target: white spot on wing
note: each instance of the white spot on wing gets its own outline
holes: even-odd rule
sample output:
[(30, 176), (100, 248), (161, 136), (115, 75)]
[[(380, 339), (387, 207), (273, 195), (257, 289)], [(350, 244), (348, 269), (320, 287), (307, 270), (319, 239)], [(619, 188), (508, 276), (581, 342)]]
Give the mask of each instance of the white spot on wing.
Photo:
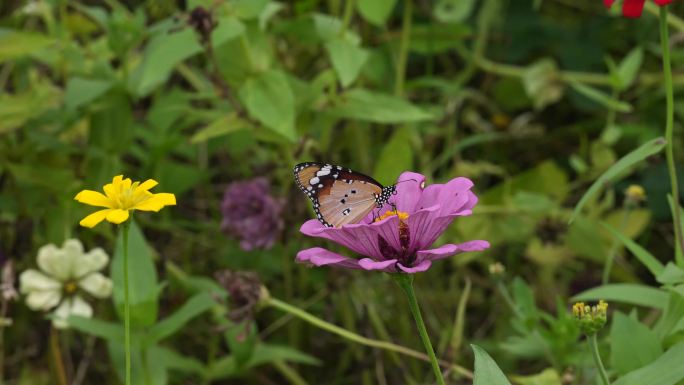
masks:
[(309, 183), (310, 185), (314, 185), (319, 183), (319, 179), (318, 177), (314, 177), (310, 179)]

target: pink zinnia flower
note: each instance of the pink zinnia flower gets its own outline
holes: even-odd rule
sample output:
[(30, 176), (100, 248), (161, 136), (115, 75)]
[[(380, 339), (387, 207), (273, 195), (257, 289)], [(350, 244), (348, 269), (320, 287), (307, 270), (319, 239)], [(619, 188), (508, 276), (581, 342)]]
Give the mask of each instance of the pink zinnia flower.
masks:
[[(640, 17), (646, 0), (623, 0), (622, 10), (623, 16), (632, 18), (636, 18)], [(663, 6), (668, 4), (672, 2), (672, 0), (653, 0), (659, 6)], [(609, 9), (615, 2), (615, 0), (604, 0), (604, 5)]]
[(455, 178), (445, 184), (435, 184), (425, 187), (425, 177), (419, 173), (403, 172), (399, 178), (397, 185), (397, 193), (392, 200), (396, 207), (396, 211), (390, 211), (386, 207), (380, 218), (373, 222), (372, 213), (360, 223), (345, 225), (340, 228), (331, 228), (323, 226), (318, 220), (312, 219), (303, 224), (300, 231), (306, 235), (328, 239), (350, 249), (365, 257), (360, 259), (350, 258), (319, 247), (302, 250), (297, 255), (297, 262), (323, 266), (327, 265), (355, 269), (374, 270), (411, 273), (426, 271), (434, 261), (446, 258), (466, 251), (481, 251), (489, 248), (489, 243), (480, 239), (459, 244), (448, 244), (431, 249), (432, 245), (456, 217), (470, 215), (478, 199), (471, 190), (473, 184), (468, 178)]

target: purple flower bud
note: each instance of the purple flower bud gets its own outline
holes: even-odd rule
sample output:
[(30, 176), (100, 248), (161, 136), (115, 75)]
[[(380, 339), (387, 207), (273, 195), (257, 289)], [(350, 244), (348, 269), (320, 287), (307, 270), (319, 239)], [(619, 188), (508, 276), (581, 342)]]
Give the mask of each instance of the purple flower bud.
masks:
[(270, 195), (270, 186), (268, 180), (264, 178), (256, 178), (251, 180), (232, 183), (226, 188), (221, 206), (223, 217), (221, 227), (223, 231), (233, 235), (240, 239), (240, 247), (247, 251), (255, 249), (269, 249), (274, 243), (283, 227), (283, 222), (280, 215), (282, 210), (283, 204), (281, 200), (275, 198)]

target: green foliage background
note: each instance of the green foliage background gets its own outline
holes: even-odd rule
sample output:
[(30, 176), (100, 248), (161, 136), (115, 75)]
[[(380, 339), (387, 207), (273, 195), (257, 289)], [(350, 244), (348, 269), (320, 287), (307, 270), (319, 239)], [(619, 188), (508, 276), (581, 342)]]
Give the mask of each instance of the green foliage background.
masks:
[[(144, 283), (136, 332), (143, 341), (136, 363), (148, 360), (153, 384), (305, 383), (318, 384), (432, 383), (427, 363), (353, 344), (267, 308), (244, 330), (229, 323), (211, 295), (215, 270), (255, 270), (273, 295), (354, 332), (421, 349), (401, 292), (383, 275), (294, 265), (296, 251), (321, 243), (299, 234), (299, 226), (313, 214), (293, 182), (291, 167), (300, 161), (319, 160), (346, 165), (389, 185), (404, 169), (421, 172), (434, 184), (462, 175), (473, 179), (480, 201), (472, 217), (458, 219), (441, 240), (489, 239), (492, 249), (443, 261), (415, 279), (427, 322), (440, 357), (468, 368), (474, 367), (470, 342), (485, 347), (515, 384), (592, 384), (593, 367), (568, 309), (571, 296), (600, 285), (604, 262), (612, 252), (618, 255), (610, 280), (624, 285), (579, 298), (606, 297), (616, 309), (604, 349), (615, 375), (624, 375), (662, 360), (655, 373), (675, 366), (684, 328), (684, 266), (675, 257), (666, 163), (658, 149), (613, 172), (568, 226), (573, 209), (590, 185), (627, 153), (664, 134), (664, 99), (658, 35), (657, 8), (649, 2), (641, 20), (622, 19), (596, 1), (544, 0), (277, 0), (25, 1), (8, 0), (0, 3), (0, 252), (16, 261), (20, 271), (32, 266), (39, 246), (75, 236), (114, 255), (115, 229), (107, 224), (88, 232), (76, 225), (90, 210), (72, 201), (78, 190), (100, 186), (120, 172), (136, 180), (155, 178), (163, 191), (176, 193), (178, 206), (155, 215), (138, 215), (136, 276)], [(220, 232), (220, 199), (227, 183), (259, 176), (270, 179), (273, 194), (285, 200), (285, 228), (273, 249), (244, 252), (233, 238)], [(95, 315), (102, 324), (76, 319), (64, 346), (73, 372), (88, 351), (91, 356), (85, 384), (115, 384), (122, 365), (116, 323), (120, 297), (98, 304)], [(9, 311), (15, 323), (5, 331), (6, 378), (13, 384), (51, 384), (47, 356), (48, 322), (17, 303)], [(644, 186), (648, 199), (637, 208), (625, 207), (624, 190), (630, 183)], [(676, 41), (672, 46), (676, 88), (682, 85), (684, 52)], [(682, 103), (676, 101), (675, 152), (681, 154)], [(215, 25), (210, 31), (195, 27), (197, 7), (203, 7)], [(507, 267), (502, 280), (491, 278), (487, 267), (496, 261)], [(677, 4), (673, 5), (672, 34), (684, 31)], [(461, 374), (450, 373), (454, 384), (472, 382)], [(645, 354), (632, 357), (629, 337)]]

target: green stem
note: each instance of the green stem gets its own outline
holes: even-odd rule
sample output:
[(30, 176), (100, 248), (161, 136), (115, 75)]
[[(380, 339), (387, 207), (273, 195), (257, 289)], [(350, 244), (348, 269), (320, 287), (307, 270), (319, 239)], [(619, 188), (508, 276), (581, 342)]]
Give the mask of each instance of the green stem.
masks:
[[(358, 343), (362, 345), (394, 352), (425, 361), (430, 361), (428, 355), (412, 349), (386, 341), (377, 340), (365, 337), (323, 320), (297, 307), (282, 301), (275, 298), (269, 298), (265, 303), (266, 306), (270, 306), (290, 314), (312, 325), (337, 335), (350, 341)], [(464, 367), (446, 362), (440, 362), (441, 365), (454, 371), (472, 380), (473, 373)]]
[(588, 337), (588, 341), (592, 355), (598, 370), (601, 378), (604, 385), (610, 385), (610, 381), (599, 354), (596, 333), (595, 333)]
[(404, 0), (404, 4), (401, 35), (399, 53), (397, 61), (395, 84), (395, 95), (402, 96), (404, 87), (410, 39), (412, 22), (412, 14), (413, 0)]
[(670, 58), (670, 49), (667, 20), (668, 16), (668, 7), (663, 5), (660, 9), (660, 32), (662, 52), (663, 68), (666, 92), (666, 121), (665, 136), (667, 141), (666, 150), (666, 157), (671, 187), (672, 197), (674, 201), (674, 214), (673, 221), (677, 245), (684, 254), (684, 240), (682, 236), (682, 229), (679, 200), (678, 183), (674, 157), (673, 129), (674, 113), (674, 98), (672, 72)]
[(56, 374), (57, 380), (57, 385), (66, 385), (68, 384), (66, 376), (66, 372), (64, 366), (63, 358), (59, 342), (59, 338), (57, 329), (52, 325), (50, 332), (50, 348)]
[(430, 358), (430, 362), (435, 376), (439, 385), (445, 385), (445, 382), (431, 343), (423, 320), (413, 287), (413, 275), (409, 274), (398, 273), (392, 276), (398, 284), (404, 291), (408, 300), (410, 309), (413, 316), (426, 352)]
[(130, 316), (129, 289), (129, 279), (128, 256), (129, 252), (128, 247), (128, 239), (130, 222), (126, 221), (122, 226), (123, 248), (123, 261), (124, 283), (124, 317), (125, 339), (124, 343), (125, 345), (125, 385), (131, 385), (131, 349)]
[(497, 288), (506, 303), (509, 307), (516, 315), (519, 319), (524, 320), (524, 316), (521, 311), (515, 303), (512, 298), (506, 286), (502, 281), (497, 281)]
[(355, 4), (356, 0), (346, 0), (343, 16), (342, 26), (340, 29), (339, 35), (343, 38), (350, 24), (353, 14)]

